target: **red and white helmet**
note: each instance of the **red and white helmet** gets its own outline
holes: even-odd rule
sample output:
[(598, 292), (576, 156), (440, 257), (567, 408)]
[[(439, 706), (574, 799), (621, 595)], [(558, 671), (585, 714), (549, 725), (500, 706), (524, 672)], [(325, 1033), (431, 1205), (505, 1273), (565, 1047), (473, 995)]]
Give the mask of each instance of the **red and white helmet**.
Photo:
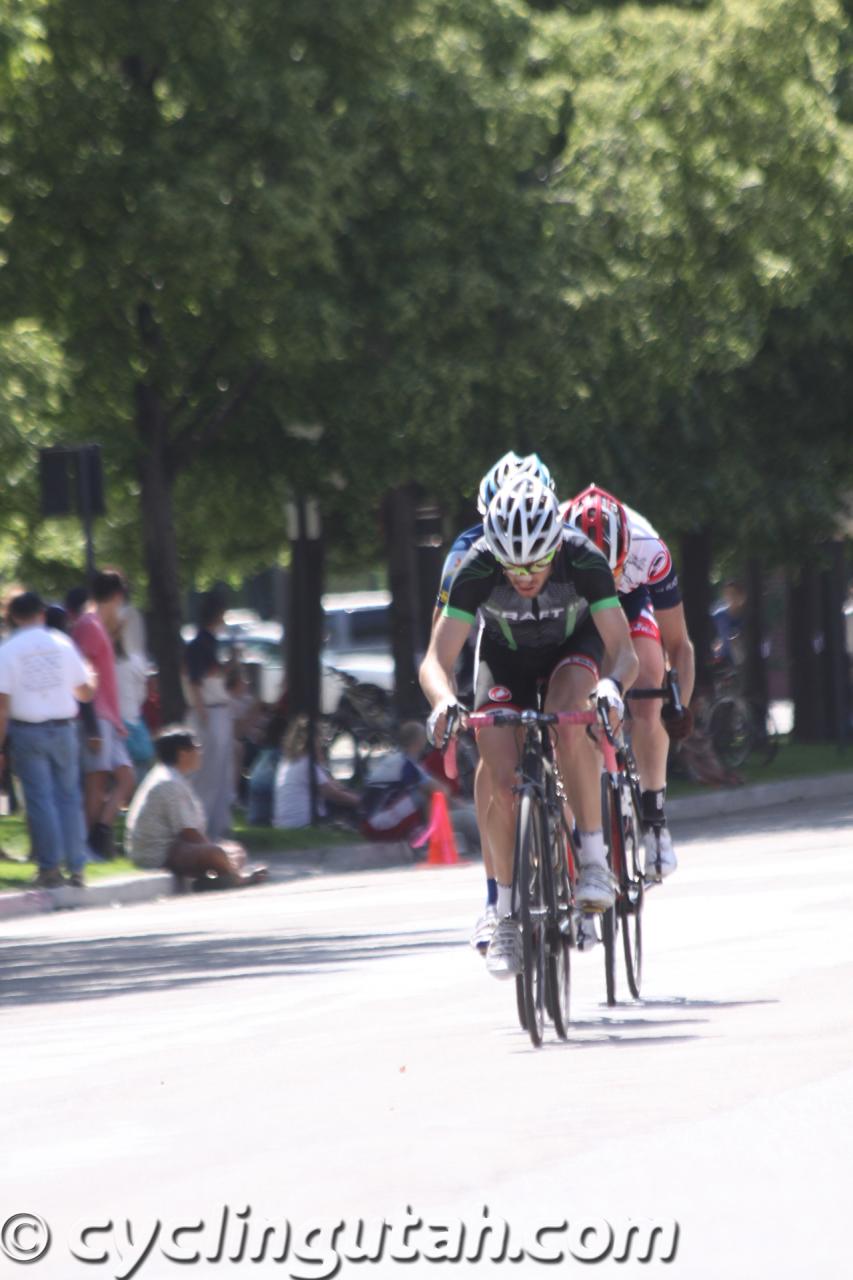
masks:
[(624, 506), (608, 492), (592, 483), (567, 504), (564, 510), (565, 520), (579, 529), (606, 555), (612, 571), (621, 568), (628, 554), (630, 543), (630, 530)]

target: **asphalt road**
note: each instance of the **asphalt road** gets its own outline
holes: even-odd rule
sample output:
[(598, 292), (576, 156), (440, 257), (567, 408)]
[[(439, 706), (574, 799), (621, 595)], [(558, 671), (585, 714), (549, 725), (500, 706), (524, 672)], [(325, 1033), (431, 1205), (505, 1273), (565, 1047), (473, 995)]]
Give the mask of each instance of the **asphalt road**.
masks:
[[(677, 830), (680, 871), (647, 899), (644, 1001), (606, 1009), (601, 953), (574, 958), (572, 1040), (534, 1051), (515, 1023), (513, 988), (490, 979), (465, 940), (480, 905), (482, 868), (414, 869), (277, 884), (236, 895), (208, 895), (128, 908), (29, 918), (5, 925), (0, 938), (3, 1110), (0, 1167), (0, 1279), (75, 1280), (79, 1277), (326, 1276), (334, 1273), (333, 1229), (339, 1255), (376, 1254), (386, 1220), (381, 1261), (341, 1263), (342, 1276), (440, 1275), (435, 1258), (462, 1255), (452, 1274), (723, 1277), (839, 1277), (848, 1271), (853, 1101), (853, 801), (728, 818)], [(9, 1260), (40, 1251), (43, 1227), (20, 1214), (37, 1214), (52, 1231), (49, 1252), (27, 1267)], [(649, 1242), (630, 1223), (660, 1226), (649, 1263), (640, 1262)]]

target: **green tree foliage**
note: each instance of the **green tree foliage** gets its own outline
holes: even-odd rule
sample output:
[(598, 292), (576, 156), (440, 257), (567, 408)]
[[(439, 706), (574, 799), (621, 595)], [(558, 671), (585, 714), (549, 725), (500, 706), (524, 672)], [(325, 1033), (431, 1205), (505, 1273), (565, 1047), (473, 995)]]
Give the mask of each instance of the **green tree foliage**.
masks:
[(377, 513), (383, 491), (416, 480), (452, 508), (506, 448), (538, 449), (554, 466), (564, 493), (596, 476), (679, 535), (713, 522), (737, 546), (763, 538), (768, 554), (791, 555), (805, 528), (799, 497), (778, 503), (781, 473), (807, 477), (809, 518), (827, 532), (852, 463), (843, 446), (848, 385), (851, 173), (850, 56), (853, 22), (849, 0), (716, 0), (668, 5), (552, 0), (249, 0), (238, 6), (219, 0), (0, 0), (0, 321), (33, 316), (58, 341), (70, 380), (62, 431), (106, 444), (114, 497), (107, 549), (128, 564), (141, 544), (156, 607), (176, 633), (180, 583), (275, 558), (283, 546), (283, 505), (292, 489), (318, 492), (342, 554), (361, 560), (381, 545)]
[[(571, 141), (549, 190), (564, 256), (567, 303), (581, 320), (582, 345), (571, 352), (577, 386), (599, 440), (588, 455), (602, 477), (632, 494), (639, 505), (668, 510), (673, 532), (689, 529), (718, 514), (734, 470), (749, 472), (754, 505), (773, 503), (772, 491), (763, 488), (760, 456), (751, 446), (749, 419), (723, 390), (732, 371), (748, 367), (764, 348), (772, 313), (803, 310), (837, 276), (850, 247), (849, 211), (853, 186), (850, 131), (838, 120), (833, 90), (839, 71), (843, 19), (838, 5), (807, 0), (779, 0), (758, 6), (744, 0), (726, 0), (701, 13), (624, 10), (615, 18), (600, 14), (578, 23), (554, 13), (542, 25), (545, 74), (572, 91), (576, 112)], [(790, 453), (814, 453), (814, 441), (785, 420), (775, 424), (790, 436)]]

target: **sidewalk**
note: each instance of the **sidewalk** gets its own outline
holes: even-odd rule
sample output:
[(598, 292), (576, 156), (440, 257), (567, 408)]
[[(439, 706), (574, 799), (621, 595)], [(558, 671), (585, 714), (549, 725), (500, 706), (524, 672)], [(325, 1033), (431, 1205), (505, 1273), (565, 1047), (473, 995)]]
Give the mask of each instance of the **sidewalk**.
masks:
[[(714, 791), (670, 801), (667, 806), (668, 816), (674, 824), (718, 816), (764, 809), (803, 800), (853, 795), (853, 770), (836, 773)], [(145, 872), (138, 875), (100, 881), (85, 889), (33, 890), (0, 894), (0, 921), (54, 910), (126, 905), (174, 895), (174, 880), (170, 873)], [(316, 847), (310, 850), (263, 854), (264, 860), (269, 860), (272, 883), (320, 875), (353, 873), (414, 865), (419, 860), (407, 843), (360, 843)]]

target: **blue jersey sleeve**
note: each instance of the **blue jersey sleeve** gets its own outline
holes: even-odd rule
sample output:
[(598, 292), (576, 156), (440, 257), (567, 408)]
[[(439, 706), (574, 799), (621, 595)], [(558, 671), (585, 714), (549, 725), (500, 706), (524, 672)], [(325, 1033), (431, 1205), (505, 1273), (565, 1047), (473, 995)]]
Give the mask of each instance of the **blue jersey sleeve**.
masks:
[(482, 536), (483, 530), (482, 524), (478, 524), (460, 534), (453, 543), (443, 565), (439, 590), (436, 600), (436, 606), (439, 610), (444, 608), (448, 600), (453, 579), (459, 567), (473, 543)]

